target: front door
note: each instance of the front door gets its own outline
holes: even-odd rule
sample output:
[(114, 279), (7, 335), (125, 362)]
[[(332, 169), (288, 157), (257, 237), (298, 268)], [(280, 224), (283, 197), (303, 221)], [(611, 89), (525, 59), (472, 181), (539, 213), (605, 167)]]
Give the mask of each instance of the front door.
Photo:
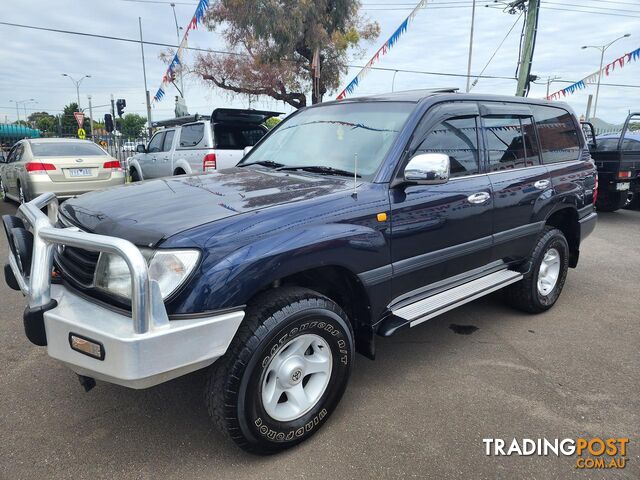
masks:
[(493, 203), (490, 182), (484, 170), (479, 152), (479, 113), (477, 104), (470, 102), (455, 102), (431, 108), (417, 127), (399, 175), (410, 158), (420, 153), (443, 153), (449, 155), (451, 164), (450, 179), (447, 183), (438, 185), (400, 185), (390, 189), (390, 197), (392, 217), (392, 238), (391, 245), (393, 268), (393, 291), (395, 298), (408, 294), (416, 293), (441, 280), (471, 271), (489, 263), (491, 248), (491, 212)]

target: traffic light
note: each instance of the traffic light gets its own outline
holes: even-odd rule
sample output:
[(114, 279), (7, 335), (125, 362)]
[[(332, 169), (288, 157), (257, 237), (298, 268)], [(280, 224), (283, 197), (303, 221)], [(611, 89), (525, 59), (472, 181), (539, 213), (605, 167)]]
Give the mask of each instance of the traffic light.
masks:
[(123, 117), (122, 116), (124, 112), (124, 108), (126, 107), (126, 100), (124, 99), (117, 99), (116, 103), (117, 113), (119, 117)]
[(113, 119), (111, 114), (108, 113), (104, 115), (105, 127), (106, 131), (111, 133), (114, 129)]

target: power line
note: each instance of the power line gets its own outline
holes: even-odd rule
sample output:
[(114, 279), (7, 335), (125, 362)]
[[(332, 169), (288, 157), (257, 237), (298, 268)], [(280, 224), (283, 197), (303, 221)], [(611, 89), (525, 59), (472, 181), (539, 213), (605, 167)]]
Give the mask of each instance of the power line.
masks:
[[(640, 18), (640, 15), (632, 15), (613, 13), (592, 11), (575, 9), (571, 9), (556, 7), (549, 7), (542, 4), (541, 8), (549, 10), (565, 11), (572, 12), (588, 13), (592, 14), (603, 15), (623, 17), (632, 18)], [(589, 8), (594, 8), (592, 7), (586, 7)]]
[[(0, 25), (5, 25), (20, 28), (42, 31), (48, 31), (58, 33), (104, 39), (138, 44), (142, 42), (138, 39), (135, 39), (82, 32), (21, 24), (0, 21)], [(368, 67), (373, 70), (390, 71), (396, 71), (408, 73), (458, 77), (467, 77), (467, 75), (451, 73), (401, 69), (378, 67)], [(213, 53), (240, 56), (247, 56), (242, 53), (217, 50), (213, 50), (187, 46), (185, 49), (209, 53)], [(145, 40), (141, 43), (150, 45), (174, 48), (179, 47), (176, 45)], [(512, 80), (516, 77), (486, 76), (482, 76), (477, 78), (504, 79)], [(357, 65), (345, 64), (350, 68), (364, 68), (363, 66)]]
[[(487, 62), (479, 74), (483, 75), (485, 71), (488, 67), (491, 62), (513, 30), (524, 13), (524, 10), (516, 19), (516, 20), (508, 31), (507, 33), (496, 49)], [(479, 76), (473, 81), (471, 88), (470, 87), (469, 92), (478, 82)]]

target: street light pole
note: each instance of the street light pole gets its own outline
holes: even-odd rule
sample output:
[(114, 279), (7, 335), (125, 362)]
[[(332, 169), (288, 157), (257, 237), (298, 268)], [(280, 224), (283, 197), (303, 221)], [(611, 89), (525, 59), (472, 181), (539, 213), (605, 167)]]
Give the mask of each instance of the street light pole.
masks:
[[(173, 13), (175, 24), (178, 43), (179, 44), (181, 40), (180, 35), (180, 28), (178, 24), (175, 8), (175, 3), (170, 3), (170, 5), (173, 11)], [(182, 65), (180, 65), (180, 73), (179, 71), (180, 79), (180, 94), (184, 99), (184, 87), (183, 80)]]
[(590, 45), (586, 45), (581, 47), (582, 49), (595, 48), (601, 52), (600, 63), (598, 74), (598, 78), (595, 99), (594, 104), (593, 115), (592, 119), (596, 117), (601, 79), (604, 59), (604, 55), (607, 49), (615, 43), (620, 40), (631, 36), (631, 34), (627, 33), (604, 45), (596, 46)]
[(18, 122), (20, 122), (20, 118), (19, 105), (24, 103), (23, 107), (25, 112), (25, 123), (27, 119), (26, 103), (32, 103), (30, 102), (38, 103), (32, 98), (30, 99), (23, 100), (17, 101), (13, 100), (9, 100), (9, 102), (12, 102), (16, 104), (17, 123)]
[(71, 79), (71, 80), (74, 84), (76, 88), (78, 110), (81, 111), (79, 89), (80, 85), (85, 78), (91, 78), (91, 75), (85, 75), (78, 80), (76, 80), (71, 76), (65, 73), (60, 74)]

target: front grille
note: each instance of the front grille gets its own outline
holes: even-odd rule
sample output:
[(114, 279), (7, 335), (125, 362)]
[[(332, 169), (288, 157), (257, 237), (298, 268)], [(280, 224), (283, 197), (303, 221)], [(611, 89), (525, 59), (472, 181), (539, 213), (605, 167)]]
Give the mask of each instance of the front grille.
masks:
[[(55, 249), (54, 261), (55, 265), (64, 279), (83, 287), (91, 287), (93, 284), (94, 274), (96, 269), (99, 256), (99, 252), (95, 252), (73, 247), (65, 246), (60, 246)], [(71, 223), (61, 218), (56, 226), (59, 228), (71, 227)]]
[(68, 279), (76, 283), (86, 287), (92, 286), (94, 275), (99, 257), (99, 253), (73, 247), (57, 248), (55, 255), (55, 262), (64, 279)]

